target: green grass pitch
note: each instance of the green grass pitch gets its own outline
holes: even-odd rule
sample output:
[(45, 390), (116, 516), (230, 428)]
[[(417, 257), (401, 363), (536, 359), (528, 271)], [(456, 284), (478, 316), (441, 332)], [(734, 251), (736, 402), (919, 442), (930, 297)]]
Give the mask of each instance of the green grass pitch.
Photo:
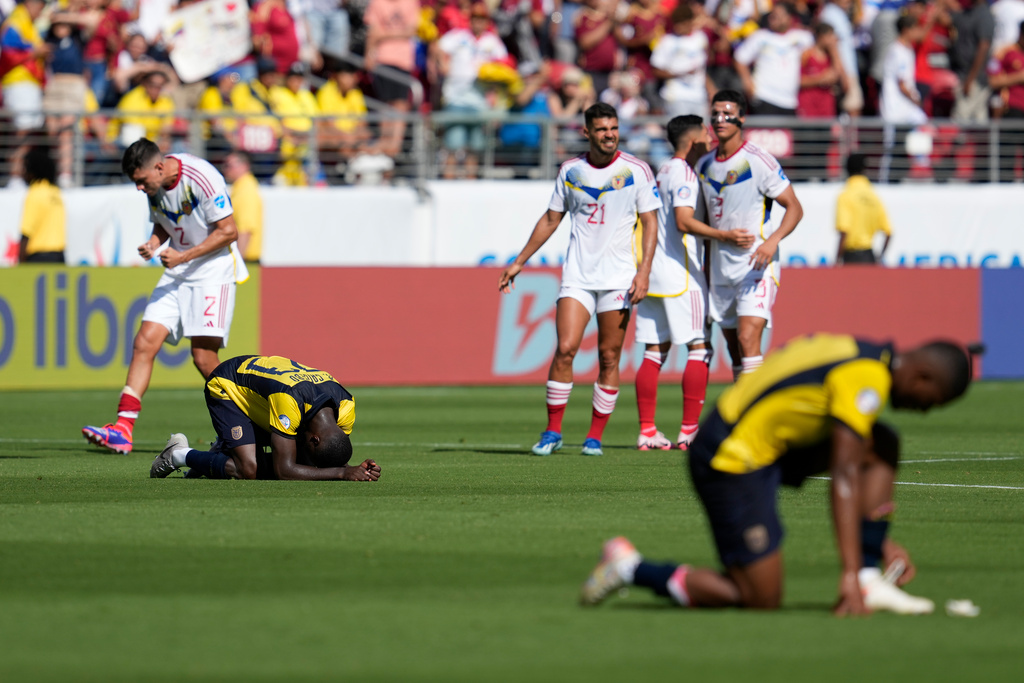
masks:
[[(777, 613), (679, 611), (637, 589), (594, 610), (577, 606), (577, 591), (607, 537), (626, 533), (649, 558), (713, 563), (712, 543), (678, 453), (635, 452), (635, 406), (632, 388), (626, 386), (607, 433), (605, 458), (583, 458), (577, 453), (589, 418), (590, 389), (578, 386), (565, 419), (566, 449), (547, 459), (526, 455), (543, 425), (543, 387), (357, 389), (356, 457), (377, 459), (384, 473), (377, 484), (150, 480), (148, 465), (171, 431), (184, 431), (194, 443), (213, 437), (200, 390), (154, 391), (147, 394), (132, 456), (115, 456), (87, 446), (78, 429), (110, 418), (116, 391), (2, 393), (0, 448), (0, 682), (45, 681), (292, 681), (1024, 681), (1024, 442), (1021, 429), (1024, 383), (979, 383), (961, 403), (928, 415), (888, 415), (903, 432), (905, 448), (894, 537), (908, 545), (920, 569), (911, 591), (935, 599), (938, 613), (924, 618), (887, 615), (841, 620), (829, 615), (838, 577), (824, 480), (782, 494), (787, 579), (784, 609)], [(673, 437), (681, 403), (676, 385), (662, 385), (659, 425)], [(948, 598), (971, 598), (983, 609), (977, 619), (948, 617), (941, 608)]]

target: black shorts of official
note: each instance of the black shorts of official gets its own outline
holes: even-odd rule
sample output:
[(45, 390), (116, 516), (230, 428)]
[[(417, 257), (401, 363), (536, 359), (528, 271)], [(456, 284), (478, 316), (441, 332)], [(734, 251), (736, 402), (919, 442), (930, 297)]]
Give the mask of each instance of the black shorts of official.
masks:
[[(784, 534), (777, 508), (777, 492), (781, 485), (799, 487), (809, 477), (829, 470), (832, 450), (831, 439), (790, 450), (769, 466), (744, 474), (725, 473), (711, 468), (710, 461), (729, 432), (728, 427), (715, 409), (705, 421), (689, 451), (689, 462), (692, 481), (706, 511), (721, 563), (726, 567), (742, 567), (747, 566), (773, 553), (780, 547)], [(893, 428), (878, 422), (873, 431), (875, 450), (882, 459), (895, 467), (898, 459), (898, 436)]]
[(25, 263), (40, 263), (61, 264), (65, 264), (65, 258), (64, 251), (52, 251), (48, 252), (38, 252), (27, 254), (24, 260)]
[(872, 250), (868, 249), (866, 250), (844, 250), (842, 257), (843, 263), (847, 265), (852, 264), (876, 264), (877, 260)]
[[(397, 80), (392, 78), (374, 74), (371, 80), (375, 95), (380, 100), (387, 103), (398, 101), (408, 101), (411, 93), (411, 88), (406, 82)], [(413, 76), (408, 72), (394, 67), (389, 68), (401, 73), (409, 77)]]

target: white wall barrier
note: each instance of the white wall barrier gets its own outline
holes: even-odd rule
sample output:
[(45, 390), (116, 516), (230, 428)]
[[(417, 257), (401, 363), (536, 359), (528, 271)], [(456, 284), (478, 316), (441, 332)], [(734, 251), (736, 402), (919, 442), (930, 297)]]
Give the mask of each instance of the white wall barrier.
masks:
[[(553, 186), (551, 182), (515, 181), (446, 182), (429, 183), (422, 198), (413, 188), (367, 187), (320, 189), (263, 187), (265, 220), (264, 265), (446, 266), (500, 265), (512, 260), (524, 244), (537, 220), (546, 209)], [(897, 185), (877, 187), (895, 231), (885, 262), (889, 266), (992, 267), (1020, 267), (1024, 253), (1024, 193), (1018, 185)], [(129, 185), (66, 190), (63, 194), (68, 218), (68, 264), (144, 266), (135, 249), (149, 234), (147, 199)], [(803, 184), (795, 186), (806, 215), (798, 230), (781, 244), (783, 264), (813, 266), (832, 263), (838, 242), (834, 227), (834, 206), (841, 184)], [(0, 265), (10, 265), (17, 252), (23, 191), (0, 190), (0, 215), (5, 216), (0, 231), (6, 241)], [(563, 223), (549, 243), (534, 258), (532, 264), (560, 264), (568, 244), (568, 227)], [(772, 220), (781, 218), (777, 206)]]

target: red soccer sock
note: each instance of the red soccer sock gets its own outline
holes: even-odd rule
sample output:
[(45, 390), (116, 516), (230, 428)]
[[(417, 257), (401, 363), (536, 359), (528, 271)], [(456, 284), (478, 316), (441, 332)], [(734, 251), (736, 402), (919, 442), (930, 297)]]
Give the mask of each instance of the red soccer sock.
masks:
[(117, 411), (117, 420), (114, 427), (131, 439), (135, 422), (141, 409), (141, 399), (124, 392), (120, 395)]
[(617, 399), (619, 393), (617, 388), (612, 390), (603, 388), (595, 383), (594, 388), (593, 406), (591, 426), (585, 438), (601, 440), (609, 418), (614, 409)]
[(636, 375), (635, 381), (639, 422), (641, 433), (650, 436), (656, 431), (655, 421), (658, 387), (658, 380), (663, 360), (660, 352), (655, 350), (645, 352), (643, 361)]
[(697, 349), (689, 352), (688, 359), (682, 379), (683, 407), (682, 426), (687, 427), (697, 425), (705, 402), (707, 382), (708, 384), (710, 353), (705, 349)]
[(566, 383), (549, 380), (546, 385), (546, 401), (548, 417), (548, 422), (546, 431), (552, 431), (560, 434), (562, 430), (562, 423), (567, 404), (573, 385), (572, 383)]

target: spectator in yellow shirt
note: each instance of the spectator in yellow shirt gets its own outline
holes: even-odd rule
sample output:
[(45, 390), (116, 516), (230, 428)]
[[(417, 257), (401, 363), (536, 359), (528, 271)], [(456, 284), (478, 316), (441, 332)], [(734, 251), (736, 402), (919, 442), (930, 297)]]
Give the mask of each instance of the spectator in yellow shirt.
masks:
[(56, 183), (56, 167), (48, 148), (37, 146), (29, 149), (24, 158), (24, 177), (28, 185), (21, 220), (21, 236), (19, 258), (21, 263), (52, 263), (63, 264), (66, 235), (66, 214), (60, 191)]
[(258, 263), (261, 256), (263, 224), (263, 205), (259, 190), (259, 184), (251, 169), (251, 158), (245, 151), (234, 150), (226, 157), (223, 166), (225, 179), (230, 183), (229, 192), (234, 210), (233, 214), (238, 231), (237, 245), (245, 261), (251, 263)]
[(217, 72), (210, 77), (210, 84), (201, 94), (196, 110), (209, 115), (224, 114), (215, 118), (206, 119), (203, 124), (204, 138), (210, 141), (206, 146), (225, 149), (230, 146), (227, 142), (235, 140), (235, 134), (238, 128), (238, 121), (234, 115), (231, 97), (232, 90), (240, 83), (240, 73), (235, 69), (228, 67)]
[[(845, 188), (838, 198), (836, 212), (836, 228), (840, 235), (836, 259), (837, 265), (862, 264), (874, 264), (883, 257), (891, 237), (891, 229), (885, 209), (882, 203), (865, 174), (865, 157), (861, 154), (851, 154), (847, 160), (848, 179)], [(880, 254), (876, 257), (873, 250), (873, 240), (876, 232), (883, 232), (886, 236)]]
[(306, 70), (302, 63), (296, 62), (289, 70), (284, 79), (284, 85), (272, 88), (270, 92), (270, 101), (273, 113), (280, 117), (283, 130), (281, 142), (281, 154), (282, 164), (273, 181), (277, 184), (292, 186), (308, 186), (308, 177), (302, 165), (309, 152), (309, 140), (313, 127), (313, 117), (318, 116), (320, 112), (316, 99), (306, 85)]
[(108, 133), (109, 139), (116, 139), (121, 146), (127, 147), (137, 140), (144, 137), (156, 142), (163, 151), (169, 149), (170, 137), (174, 123), (173, 113), (175, 109), (174, 101), (164, 92), (169, 83), (167, 75), (162, 71), (157, 70), (146, 74), (139, 85), (124, 95), (116, 107), (120, 115), (111, 121)]
[(321, 160), (329, 174), (331, 169), (359, 154), (373, 153), (370, 143), (370, 133), (366, 118), (368, 111), (363, 93), (358, 87), (360, 72), (354, 64), (342, 59), (329, 59), (326, 65), (330, 79), (317, 91), (316, 98), (322, 115), (336, 117), (321, 120), (320, 136)]

